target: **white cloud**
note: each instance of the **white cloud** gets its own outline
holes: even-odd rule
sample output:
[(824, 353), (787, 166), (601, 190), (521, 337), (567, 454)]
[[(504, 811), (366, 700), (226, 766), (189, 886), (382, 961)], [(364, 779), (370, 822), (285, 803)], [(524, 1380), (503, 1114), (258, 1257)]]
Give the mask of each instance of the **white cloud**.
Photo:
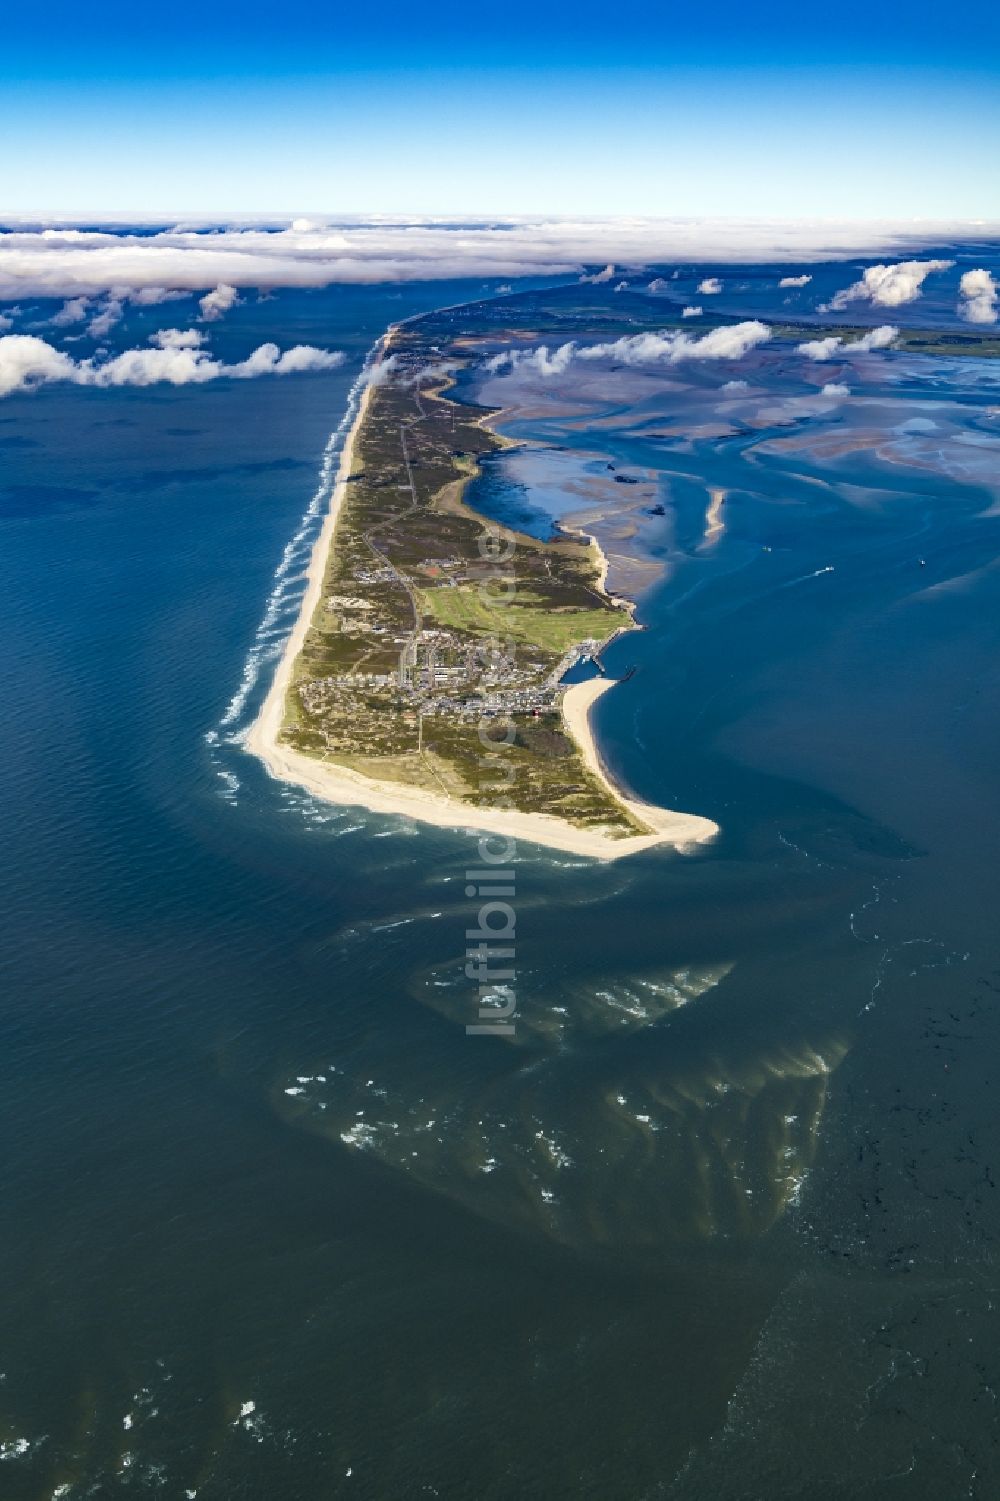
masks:
[(103, 338), (121, 319), (123, 315), (123, 304), (120, 300), (112, 298), (107, 301), (104, 306), (90, 322), (87, 328), (87, 333), (94, 338)]
[[(87, 331), (94, 337), (101, 338), (122, 318), (123, 304), (127, 300), (143, 306), (149, 306), (191, 295), (185, 291), (172, 291), (162, 287), (131, 289), (124, 287), (110, 288), (106, 304), (92, 319)], [(94, 300), (93, 296), (83, 295), (66, 300), (63, 305), (49, 320), (50, 325), (56, 327), (68, 327), (87, 320)]]
[(611, 281), (615, 274), (615, 264), (612, 262), (606, 265), (601, 271), (593, 274), (581, 274), (579, 279), (581, 283), (603, 284)]
[(841, 383), (828, 383), (823, 386), (820, 394), (827, 397), (845, 397), (850, 394), (849, 387)]
[(734, 379), (724, 383), (721, 389), (728, 392), (740, 391), (748, 389), (748, 382), (741, 379)]
[(842, 336), (830, 336), (799, 344), (796, 351), (815, 361), (825, 361), (835, 357), (846, 357), (861, 353), (867, 353), (887, 348), (899, 334), (899, 328), (892, 325), (883, 325), (852, 341), (846, 343)]
[(271, 373), (280, 375), (330, 369), (342, 364), (345, 357), (340, 351), (325, 351), (312, 346), (302, 345), (295, 346), (282, 353), (274, 343), (264, 343), (242, 364), (222, 367), (223, 373), (242, 378)]
[(240, 300), (236, 287), (227, 283), (220, 283), (216, 288), (199, 299), (199, 305), (203, 321), (217, 321)]
[(612, 343), (588, 346), (578, 350), (578, 357), (585, 359), (611, 358), (633, 366), (661, 362), (676, 363), (690, 359), (736, 359), (770, 338), (770, 330), (764, 323), (754, 320), (713, 330), (697, 339), (683, 333), (647, 333), (623, 337)]
[(163, 383), (182, 385), (210, 381), (230, 371), (202, 350), (189, 348), (129, 349), (103, 362), (85, 361), (77, 365), (71, 379), (81, 384), (105, 387), (122, 386), (146, 386)]
[(617, 293), (624, 291), (629, 287), (629, 282), (626, 280), (621, 280), (615, 285), (614, 291)]
[(168, 328), (156, 332), (149, 336), (149, 342), (162, 349), (198, 348), (205, 342), (206, 336), (203, 332), (194, 329), (182, 330)]
[(27, 335), (0, 335), (0, 398), (18, 390), (32, 387), (46, 382), (72, 379), (76, 367), (72, 359), (38, 337)]
[(52, 317), (49, 321), (51, 326), (58, 327), (71, 326), (83, 321), (87, 318), (91, 299), (87, 297), (77, 297), (65, 301), (62, 306)]
[(6, 332), (8, 330), (13, 327), (14, 322), (13, 318), (2, 314), (0, 314), (0, 333)]
[(572, 361), (607, 359), (633, 366), (649, 365), (663, 362), (674, 364), (685, 360), (736, 359), (770, 338), (770, 329), (761, 322), (752, 321), (713, 330), (697, 339), (680, 332), (647, 333), (625, 336), (613, 342), (581, 347), (573, 340), (551, 351), (544, 345), (530, 351), (505, 351), (486, 361), (483, 368), (494, 373), (506, 367), (533, 370), (544, 376), (563, 374)]
[(720, 293), (722, 289), (721, 281), (713, 276), (702, 280), (697, 287), (697, 291), (702, 294), (708, 295), (712, 295)]
[(838, 336), (829, 336), (821, 339), (803, 342), (797, 346), (796, 352), (816, 361), (824, 361), (832, 358), (840, 351), (844, 340)]
[(189, 290), (170, 289), (162, 286), (155, 285), (131, 289), (120, 289), (120, 295), (127, 296), (130, 301), (141, 306), (147, 306), (158, 305), (168, 301), (182, 299), (191, 295)]
[[(461, 363), (456, 361), (438, 360), (429, 362), (399, 379), (399, 383), (405, 386), (412, 387), (439, 383), (462, 368)], [(390, 361), (383, 362), (381, 368), (391, 363), (394, 357), (390, 357)]]
[(485, 362), (484, 369), (491, 373), (498, 371), (506, 366), (531, 369), (544, 376), (564, 373), (577, 353), (576, 343), (571, 341), (561, 346), (550, 354), (548, 346), (543, 345), (531, 351), (504, 351), (492, 357)]
[(692, 318), (701, 316), (703, 312), (702, 306), (685, 306), (682, 312), (682, 318)]
[(870, 352), (887, 348), (899, 334), (899, 328), (892, 325), (881, 325), (845, 346), (845, 353), (851, 354), (861, 352)]
[(779, 288), (799, 288), (803, 287), (811, 282), (812, 278), (811, 274), (803, 274), (794, 276), (787, 276), (780, 279), (778, 284)]
[(924, 280), (931, 274), (949, 269), (955, 263), (951, 260), (933, 259), (924, 261), (912, 260), (893, 265), (883, 264), (867, 267), (860, 280), (835, 294), (830, 305), (833, 309), (840, 309), (855, 301), (867, 301), (879, 306), (897, 306), (914, 301), (919, 297)]
[(304, 371), (332, 369), (344, 361), (343, 353), (298, 345), (284, 352), (271, 342), (260, 346), (246, 360), (233, 364), (221, 363), (194, 342), (167, 342), (159, 347), (127, 350), (108, 360), (87, 359), (78, 362), (38, 337), (22, 335), (0, 335), (0, 396), (54, 382), (66, 381), (81, 385), (104, 387), (202, 383), (226, 376), (243, 380), (267, 374), (284, 375)]
[(959, 315), (967, 321), (982, 324), (995, 324), (998, 320), (998, 297), (1000, 290), (994, 276), (987, 269), (975, 269), (963, 273), (960, 282), (960, 294), (962, 299), (958, 307)]
[[(368, 367), (363, 377), (367, 385), (376, 387), (384, 385), (399, 365), (399, 358), (395, 355), (391, 355)], [(488, 363), (486, 368), (493, 368)]]
[(657, 293), (667, 288), (669, 284), (667, 280), (661, 277), (653, 279), (648, 285), (646, 290), (650, 293)]

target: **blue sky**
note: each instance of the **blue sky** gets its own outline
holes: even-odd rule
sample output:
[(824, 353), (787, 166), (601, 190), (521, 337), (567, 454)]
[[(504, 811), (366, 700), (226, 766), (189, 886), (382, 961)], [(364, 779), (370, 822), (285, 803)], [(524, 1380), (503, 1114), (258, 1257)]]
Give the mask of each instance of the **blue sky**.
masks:
[(803, 3), (638, 5), (617, 10), (605, 4), (377, 4), (335, 9), (276, 4), (71, 7), (57, 0), (32, 17), (24, 11), (5, 17), (0, 94), (3, 208), (8, 212), (397, 212), (831, 215), (999, 219), (1000, 7), (975, 0), (951, 12), (925, 2), (811, 7)]

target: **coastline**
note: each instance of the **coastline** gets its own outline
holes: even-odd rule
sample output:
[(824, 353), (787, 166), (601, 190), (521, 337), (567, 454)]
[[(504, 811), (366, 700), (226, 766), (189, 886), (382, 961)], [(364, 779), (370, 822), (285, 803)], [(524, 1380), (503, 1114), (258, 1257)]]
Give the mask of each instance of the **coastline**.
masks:
[[(500, 810), (459, 801), (394, 782), (384, 782), (306, 755), (281, 742), (280, 735), (294, 664), (304, 643), (320, 596), (328, 559), (353, 462), (354, 445), (367, 411), (373, 386), (367, 384), (344, 444), (328, 511), (312, 550), (306, 576), (307, 585), (294, 626), (287, 640), (266, 697), (244, 740), (244, 748), (262, 761), (272, 778), (298, 785), (324, 801), (347, 806), (359, 806), (376, 813), (397, 814), (442, 828), (480, 830), (591, 858), (611, 860), (664, 844), (684, 853), (712, 840), (720, 830), (710, 819), (653, 806), (627, 797), (609, 776), (600, 759), (590, 724), (590, 712), (598, 697), (614, 684), (602, 677), (571, 686), (562, 697), (562, 716), (568, 732), (579, 748), (588, 769), (618, 802), (653, 832), (617, 838), (577, 826), (553, 815)], [(390, 327), (376, 346), (376, 365), (392, 332)], [(595, 541), (601, 564), (601, 589), (607, 573), (607, 561)]]
[[(305, 641), (312, 618), (320, 598), (327, 559), (346, 492), (346, 483), (352, 469), (354, 444), (369, 402), (373, 385), (369, 383), (362, 394), (354, 420), (344, 442), (327, 513), (313, 546), (306, 575), (307, 584), (293, 628), (286, 642), (266, 696), (259, 712), (247, 731), (243, 747), (261, 760), (273, 778), (305, 784), (301, 775), (296, 775), (282, 766), (283, 754), (295, 755), (289, 748), (279, 746), (279, 736), (284, 717), (284, 705), (295, 661)], [(378, 342), (375, 363), (379, 360), (391, 328)], [(310, 757), (297, 756), (304, 763), (311, 766)], [(343, 800), (331, 795), (332, 802)]]

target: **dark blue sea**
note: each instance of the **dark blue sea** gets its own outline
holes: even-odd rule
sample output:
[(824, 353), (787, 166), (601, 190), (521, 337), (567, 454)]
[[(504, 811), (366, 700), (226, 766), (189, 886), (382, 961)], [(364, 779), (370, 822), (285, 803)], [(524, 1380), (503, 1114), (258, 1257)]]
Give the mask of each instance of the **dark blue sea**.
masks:
[[(771, 349), (737, 372), (686, 371), (684, 391), (597, 392), (573, 415), (526, 404), (505, 430), (535, 446), (482, 483), (485, 510), (538, 504), (531, 468), (554, 456), (551, 485), (600, 505), (588, 483), (611, 463), (652, 486), (619, 548), (648, 564), (634, 632), (611, 646), (605, 667), (629, 678), (600, 700), (596, 729), (609, 768), (643, 798), (714, 818), (723, 834), (698, 855), (654, 852), (605, 866), (523, 845), (516, 861), (519, 1021), (514, 1041), (467, 1036), (476, 1000), (464, 970), (474, 838), (316, 801), (271, 779), (239, 746), (298, 606), (324, 454), (370, 346), (391, 319), (482, 295), (477, 284), (279, 294), (235, 309), (212, 340), (230, 358), (269, 338), (346, 350), (345, 366), (328, 373), (167, 389), (50, 388), (0, 402), (0, 699), (4, 717), (0, 900), (0, 1496), (6, 1501), (148, 1496), (216, 1501), (418, 1500), (765, 1501), (996, 1496), (1000, 1346), (1000, 948), (998, 926), (998, 380), (989, 362), (901, 358), (849, 377), (855, 404), (804, 411), (801, 368)], [(115, 332), (124, 348), (171, 319), (150, 308)], [(711, 488), (726, 491), (721, 532), (705, 527)], [(739, 373), (751, 390), (724, 397), (719, 381)]]

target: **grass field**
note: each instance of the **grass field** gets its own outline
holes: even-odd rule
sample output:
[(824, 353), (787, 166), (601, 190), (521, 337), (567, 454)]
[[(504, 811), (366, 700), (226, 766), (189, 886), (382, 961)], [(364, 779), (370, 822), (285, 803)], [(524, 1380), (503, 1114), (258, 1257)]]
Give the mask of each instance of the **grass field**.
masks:
[(433, 588), (419, 591), (420, 606), (426, 617), (434, 619), (441, 626), (480, 635), (512, 638), (560, 655), (572, 645), (590, 638), (602, 640), (630, 622), (627, 612), (619, 608), (592, 609), (554, 608), (538, 595), (519, 592), (511, 603), (493, 603), (478, 585), (464, 584), (451, 588)]

